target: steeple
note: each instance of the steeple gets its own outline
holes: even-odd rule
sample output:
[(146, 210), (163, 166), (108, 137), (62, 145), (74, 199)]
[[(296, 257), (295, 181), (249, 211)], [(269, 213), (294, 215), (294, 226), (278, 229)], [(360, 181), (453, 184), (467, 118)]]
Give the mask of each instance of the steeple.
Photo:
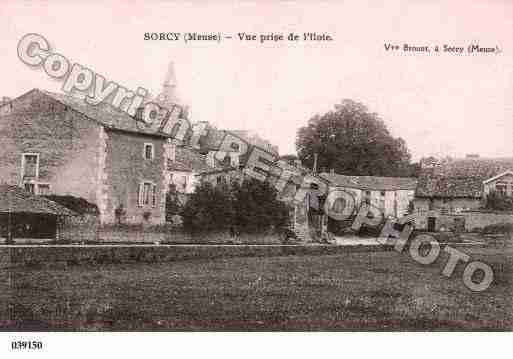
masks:
[(171, 61), (168, 66), (168, 68), (164, 83), (163, 84), (163, 88), (166, 89), (173, 89), (173, 91), (176, 87), (176, 76), (174, 67), (174, 63), (175, 62)]
[(160, 105), (165, 107), (170, 108), (174, 105), (181, 105), (180, 101), (177, 96), (176, 92), (176, 88), (177, 84), (175, 71), (174, 67), (174, 63), (175, 62), (171, 61), (168, 66), (167, 72), (164, 80), (163, 85), (162, 92), (156, 97), (157, 101)]

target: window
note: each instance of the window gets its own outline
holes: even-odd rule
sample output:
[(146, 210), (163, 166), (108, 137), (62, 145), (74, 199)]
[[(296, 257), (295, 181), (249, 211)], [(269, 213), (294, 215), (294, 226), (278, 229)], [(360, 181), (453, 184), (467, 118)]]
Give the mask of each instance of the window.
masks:
[(35, 153), (24, 153), (22, 156), (22, 177), (25, 178), (38, 178), (39, 174), (39, 154)]
[(385, 197), (386, 192), (385, 191), (381, 191), (380, 194), (382, 197)]
[(144, 158), (147, 160), (152, 160), (154, 157), (154, 148), (153, 144), (149, 143), (145, 143), (144, 146)]
[(496, 189), (497, 193), (498, 193), (502, 195), (506, 195), (507, 191), (507, 184), (504, 182), (497, 182), (496, 185)]
[(371, 203), (371, 191), (365, 191), (365, 195), (364, 202), (365, 204), (370, 205)]
[(28, 182), (24, 182), (23, 185), (24, 189), (28, 192), (32, 194), (39, 195), (47, 195), (51, 194), (50, 191), (50, 184), (46, 183), (38, 183), (34, 181), (30, 181)]
[(25, 183), (24, 185), (24, 189), (28, 192), (32, 194), (35, 194), (35, 184), (33, 183)]
[(187, 187), (187, 175), (184, 175), (183, 178), (183, 188), (184, 192), (186, 191)]
[(150, 206), (155, 207), (156, 205), (156, 185), (151, 182), (144, 182), (139, 185), (138, 196), (138, 204), (140, 207), (145, 206)]
[(48, 184), (39, 184), (37, 185), (38, 189), (38, 195), (49, 195), (50, 193), (50, 185)]

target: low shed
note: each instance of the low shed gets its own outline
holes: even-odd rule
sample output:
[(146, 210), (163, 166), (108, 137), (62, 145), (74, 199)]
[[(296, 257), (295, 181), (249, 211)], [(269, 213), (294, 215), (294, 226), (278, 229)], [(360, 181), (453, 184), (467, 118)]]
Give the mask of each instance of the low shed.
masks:
[(59, 204), (45, 198), (31, 194), (23, 189), (12, 185), (0, 184), (0, 237), (5, 238), (7, 243), (12, 243), (15, 238), (58, 239), (60, 218), (64, 217), (77, 215), (74, 212)]

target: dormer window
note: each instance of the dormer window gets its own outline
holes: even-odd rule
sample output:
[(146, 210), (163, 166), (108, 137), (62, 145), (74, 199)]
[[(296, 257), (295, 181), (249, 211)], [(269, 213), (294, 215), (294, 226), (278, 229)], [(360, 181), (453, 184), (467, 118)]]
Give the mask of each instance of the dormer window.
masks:
[(152, 143), (145, 143), (144, 146), (144, 153), (143, 155), (145, 160), (153, 160), (154, 156), (154, 147)]

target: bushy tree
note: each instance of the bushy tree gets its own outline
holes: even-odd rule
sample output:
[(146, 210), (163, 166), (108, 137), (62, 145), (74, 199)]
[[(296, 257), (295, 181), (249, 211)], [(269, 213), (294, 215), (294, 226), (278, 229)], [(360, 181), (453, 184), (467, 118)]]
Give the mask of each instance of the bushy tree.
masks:
[(176, 189), (176, 186), (174, 184), (170, 186), (169, 190), (166, 194), (166, 202), (165, 206), (166, 212), (166, 221), (171, 221), (173, 216), (177, 215), (178, 213), (179, 215), (182, 210), (182, 206), (180, 201), (178, 197), (178, 193)]
[(185, 205), (182, 212), (183, 222), (184, 228), (188, 231), (194, 233), (203, 232), (222, 231), (226, 230), (230, 227), (232, 220), (232, 202), (230, 198), (230, 193), (227, 186), (223, 185), (214, 186), (208, 182), (203, 182), (197, 187)]
[(495, 191), (491, 191), (486, 198), (486, 209), (502, 211), (513, 211), (513, 198), (502, 194)]
[(263, 232), (272, 229), (279, 231), (283, 230), (287, 227), (289, 219), (289, 210), (285, 203), (277, 199), (277, 190), (266, 181), (263, 182), (255, 179), (246, 179), (241, 185), (235, 184), (231, 187), (233, 202), (233, 223), (239, 231), (251, 233)]
[(277, 199), (277, 192), (269, 183), (247, 178), (240, 185), (237, 181), (229, 185), (221, 184), (214, 187), (209, 183), (203, 183), (198, 186), (185, 206), (182, 212), (184, 228), (190, 232), (201, 232), (224, 231), (232, 230), (241, 233), (262, 233), (269, 230), (282, 231), (287, 227), (289, 218), (289, 211), (285, 203)]
[(376, 113), (372, 113), (361, 103), (350, 100), (343, 100), (340, 104), (335, 106), (335, 110), (321, 115), (317, 115), (310, 119), (307, 125), (298, 130), (296, 141), (298, 156), (306, 167), (312, 168), (314, 161), (314, 153), (318, 154), (317, 171), (328, 171), (333, 168), (339, 174), (385, 176), (406, 176), (412, 173), (410, 162), (411, 157), (405, 142), (402, 138), (395, 138), (391, 135), (384, 122)]

